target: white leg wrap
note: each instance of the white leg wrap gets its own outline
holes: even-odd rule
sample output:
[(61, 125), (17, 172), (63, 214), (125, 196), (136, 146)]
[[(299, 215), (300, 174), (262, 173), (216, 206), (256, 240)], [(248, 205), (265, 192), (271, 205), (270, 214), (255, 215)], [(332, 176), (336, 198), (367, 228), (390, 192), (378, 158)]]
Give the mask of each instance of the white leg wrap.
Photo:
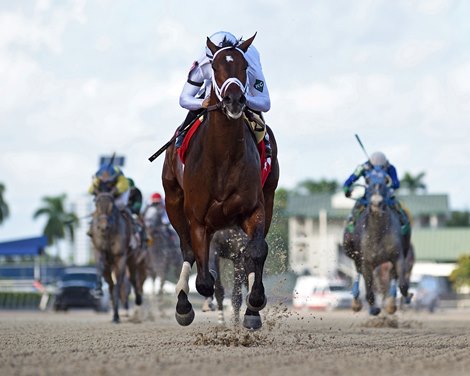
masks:
[(178, 282), (175, 289), (177, 297), (179, 295), (180, 291), (184, 291), (187, 294), (189, 294), (189, 287), (188, 282), (191, 270), (191, 266), (189, 262), (185, 261), (182, 266), (182, 268)]
[(248, 293), (250, 293), (252, 289), (254, 283), (255, 277), (255, 273), (253, 272), (248, 275)]

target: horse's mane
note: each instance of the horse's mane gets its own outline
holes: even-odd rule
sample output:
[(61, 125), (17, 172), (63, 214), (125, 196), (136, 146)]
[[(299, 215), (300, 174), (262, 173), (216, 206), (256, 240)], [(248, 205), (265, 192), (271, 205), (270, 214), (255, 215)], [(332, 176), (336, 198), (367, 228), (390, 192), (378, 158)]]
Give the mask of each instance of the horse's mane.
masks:
[(230, 40), (226, 38), (228, 37), (224, 37), (223, 41), (222, 41), (220, 46), (221, 48), (228, 47), (235, 47), (239, 45), (242, 40), (241, 38), (236, 41), (236, 43), (235, 43)]

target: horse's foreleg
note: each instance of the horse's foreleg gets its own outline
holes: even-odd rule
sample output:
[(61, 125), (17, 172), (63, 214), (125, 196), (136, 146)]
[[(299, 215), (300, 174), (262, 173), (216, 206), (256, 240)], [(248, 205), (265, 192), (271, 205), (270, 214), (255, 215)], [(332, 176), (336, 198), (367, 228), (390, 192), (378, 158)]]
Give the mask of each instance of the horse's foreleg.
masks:
[(117, 258), (117, 262), (112, 269), (111, 276), (112, 280), (114, 284), (114, 288), (112, 293), (114, 302), (113, 323), (119, 323), (120, 321), (118, 310), (119, 310), (119, 303), (122, 284), (123, 284), (126, 271), (126, 259), (123, 255)]
[(375, 316), (379, 314), (381, 310), (380, 308), (375, 305), (375, 296), (373, 287), (373, 267), (370, 265), (364, 265), (365, 266), (363, 269), (363, 274), (365, 282), (366, 292), (366, 300), (368, 301), (369, 305), (369, 312), (370, 314)]
[(195, 251), (195, 255), (197, 268), (196, 288), (199, 294), (205, 297), (211, 297), (214, 293), (214, 283), (217, 276), (215, 270), (214, 266), (210, 267), (209, 264), (210, 259), (209, 250), (210, 242), (212, 234), (203, 226), (196, 223), (192, 223), (191, 228), (191, 242)]
[(217, 303), (218, 313), (218, 323), (220, 324), (224, 324), (225, 322), (223, 310), (224, 290), (224, 288), (221, 281), (220, 270), (220, 258), (215, 254), (214, 253), (215, 258), (214, 262), (214, 266), (216, 269), (216, 274), (217, 276), (215, 282), (215, 287), (214, 292)]
[(244, 281), (244, 271), (240, 261), (234, 261), (234, 284), (232, 294), (233, 319), (235, 325), (239, 325), (240, 319), (240, 310), (242, 303), (242, 285)]
[(245, 251), (247, 256), (245, 264), (245, 268), (248, 278), (248, 292), (246, 300), (247, 308), (245, 315), (243, 324), (246, 328), (255, 329), (259, 329), (262, 325), (261, 319), (259, 313), (266, 305), (266, 299), (264, 287), (262, 279), (264, 265), (268, 252), (268, 246), (264, 238), (264, 208), (261, 207), (253, 213), (251, 217), (242, 224), (242, 228), (248, 236), (249, 240)]
[(400, 291), (406, 304), (410, 303), (412, 297), (408, 295), (409, 285), (409, 278), (407, 275), (407, 268), (406, 261), (404, 257), (400, 257), (396, 264), (396, 269), (399, 281), (399, 285)]
[(358, 271), (355, 281), (353, 282), (352, 293), (353, 296), (352, 309), (355, 313), (356, 312), (360, 311), (362, 308), (362, 303), (360, 299), (360, 280), (362, 276), (363, 275), (359, 272)]
[(397, 307), (396, 301), (397, 291), (397, 272), (396, 265), (394, 262), (389, 272), (388, 285), (388, 291), (386, 291), (387, 297), (386, 296), (385, 307), (387, 313), (392, 314), (396, 313)]

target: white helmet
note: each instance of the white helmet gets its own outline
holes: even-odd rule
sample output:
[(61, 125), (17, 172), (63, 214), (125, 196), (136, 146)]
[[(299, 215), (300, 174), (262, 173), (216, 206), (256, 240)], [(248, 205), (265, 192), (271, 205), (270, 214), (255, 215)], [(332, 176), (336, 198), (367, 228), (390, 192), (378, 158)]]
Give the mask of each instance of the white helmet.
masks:
[(370, 157), (370, 163), (374, 166), (384, 167), (387, 163), (387, 159), (384, 153), (380, 152), (374, 152)]
[[(233, 44), (233, 45), (237, 45), (238, 41), (238, 39), (232, 34), (228, 32), (222, 31), (220, 31), (215, 33), (209, 37), (212, 43), (219, 47), (222, 47), (224, 42), (229, 42)], [(213, 57), (213, 55), (209, 48), (206, 46), (206, 55), (211, 61)]]

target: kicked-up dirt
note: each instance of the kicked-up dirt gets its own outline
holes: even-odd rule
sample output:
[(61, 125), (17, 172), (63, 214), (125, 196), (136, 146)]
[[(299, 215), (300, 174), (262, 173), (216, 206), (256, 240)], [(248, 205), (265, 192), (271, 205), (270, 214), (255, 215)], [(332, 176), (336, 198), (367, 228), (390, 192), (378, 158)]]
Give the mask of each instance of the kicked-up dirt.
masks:
[(394, 316), (380, 316), (372, 319), (364, 312), (354, 314), (348, 311), (328, 312), (294, 312), (282, 304), (267, 307), (263, 312), (264, 327), (255, 333), (230, 324), (218, 326), (216, 312), (204, 313), (197, 311), (195, 323), (188, 327), (180, 327), (174, 320), (172, 307), (161, 312), (155, 307), (147, 313), (140, 324), (124, 317), (121, 324), (111, 324), (111, 314), (97, 314), (91, 311), (72, 310), (67, 313), (0, 311), (0, 375), (192, 375), (362, 375), (423, 375), (466, 376), (470, 374), (470, 311), (441, 311), (432, 315), (427, 313), (400, 312)]

